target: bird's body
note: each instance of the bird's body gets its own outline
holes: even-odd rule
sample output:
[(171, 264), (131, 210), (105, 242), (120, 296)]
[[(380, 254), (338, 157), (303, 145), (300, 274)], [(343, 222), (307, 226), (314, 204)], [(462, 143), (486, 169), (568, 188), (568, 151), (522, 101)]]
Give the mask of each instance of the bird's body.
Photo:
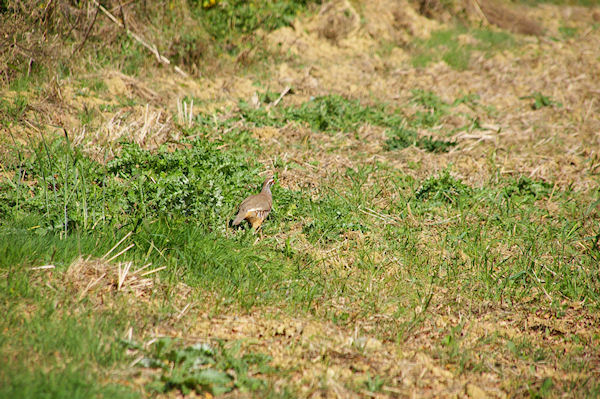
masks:
[(257, 229), (261, 226), (263, 222), (272, 210), (272, 198), (271, 187), (274, 183), (274, 177), (268, 177), (264, 183), (261, 192), (258, 194), (252, 195), (247, 198), (240, 204), (238, 213), (231, 225), (235, 226), (239, 225), (243, 220), (247, 220), (251, 224), (252, 228)]

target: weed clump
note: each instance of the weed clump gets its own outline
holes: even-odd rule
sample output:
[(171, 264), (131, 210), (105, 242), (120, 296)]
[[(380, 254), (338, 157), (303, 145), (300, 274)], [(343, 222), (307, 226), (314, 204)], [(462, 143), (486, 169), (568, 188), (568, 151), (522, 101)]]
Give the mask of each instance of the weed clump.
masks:
[(552, 184), (548, 182), (535, 180), (521, 175), (518, 179), (511, 180), (503, 189), (503, 193), (505, 197), (510, 198), (532, 199), (535, 200), (549, 196), (552, 190), (553, 186)]
[(451, 176), (448, 169), (446, 169), (437, 176), (430, 177), (424, 181), (422, 185), (415, 191), (415, 197), (420, 200), (444, 202), (451, 204), (455, 204), (472, 193), (472, 189), (460, 180)]
[(455, 147), (458, 143), (455, 141), (448, 141), (435, 139), (430, 136), (426, 136), (418, 139), (416, 143), (417, 147), (421, 148), (429, 152), (436, 153), (448, 152), (450, 148)]
[(538, 110), (545, 107), (553, 106), (562, 107), (562, 103), (558, 102), (554, 100), (550, 97), (546, 96), (539, 92), (535, 92), (534, 95), (521, 97), (521, 99), (533, 99), (533, 102), (530, 107), (534, 110)]
[(298, 13), (304, 10), (311, 3), (322, 3), (318, 0), (280, 1), (235, 0), (231, 1), (220, 1), (204, 2), (201, 16), (203, 24), (212, 37), (216, 39), (229, 39), (233, 33), (249, 34), (260, 28), (266, 31), (271, 31), (291, 24)]
[(252, 176), (258, 178), (258, 167), (252, 167), (242, 155), (217, 149), (217, 145), (204, 140), (195, 140), (188, 147), (171, 151), (164, 147), (155, 152), (146, 151), (133, 144), (124, 144), (121, 155), (108, 163), (108, 171), (126, 182), (125, 187), (125, 195), (128, 209), (143, 214), (150, 213), (176, 213), (211, 219), (220, 214), (226, 204), (234, 201), (243, 194), (242, 188)]
[(421, 148), (429, 152), (438, 153), (447, 152), (451, 148), (459, 144), (455, 141), (449, 141), (436, 139), (430, 136), (418, 137), (417, 132), (414, 130), (401, 127), (396, 129), (390, 129), (388, 132), (388, 138), (385, 143), (385, 149), (390, 150), (402, 149), (414, 145), (419, 148)]
[[(244, 119), (259, 126), (272, 125), (281, 126), (290, 121), (307, 124), (312, 130), (331, 133), (340, 131), (347, 132), (357, 129), (361, 124), (368, 123), (379, 126), (390, 127), (402, 124), (403, 116), (395, 112), (388, 112), (383, 105), (374, 105), (370, 106), (362, 105), (359, 100), (352, 100), (336, 94), (316, 97), (297, 107), (291, 106), (269, 113), (265, 108), (253, 109), (246, 103), (240, 102), (240, 111)], [(270, 97), (268, 92), (261, 97), (268, 100)]]
[(236, 389), (255, 391), (266, 387), (266, 381), (249, 375), (258, 372), (267, 372), (271, 369), (268, 364), (272, 357), (259, 353), (248, 353), (240, 356), (240, 343), (236, 342), (233, 346), (227, 347), (223, 341), (217, 341), (217, 345), (201, 343), (183, 347), (174, 340), (166, 337), (158, 339), (147, 351), (140, 345), (131, 341), (122, 342), (128, 349), (141, 352), (143, 357), (137, 362), (138, 366), (160, 370), (160, 377), (149, 384), (149, 389), (157, 393), (164, 393), (174, 390), (179, 390), (182, 394), (187, 395), (193, 391), (201, 394), (205, 392), (214, 395), (221, 395)]
[(31, 157), (27, 157), (15, 166), (15, 178), (0, 181), (0, 197), (5, 199), (0, 210), (5, 216), (31, 213), (44, 216), (45, 225), (44, 229), (69, 231), (74, 228), (88, 229), (92, 226), (128, 223), (147, 216), (168, 215), (194, 216), (206, 224), (211, 225), (221, 219), (243, 193), (249, 180), (260, 180), (258, 174), (259, 168), (248, 160), (243, 154), (219, 149), (218, 144), (201, 139), (185, 143), (186, 147), (171, 151), (163, 147), (154, 152), (141, 149), (137, 144), (123, 143), (121, 153), (104, 166), (84, 155), (78, 147), (74, 147), (60, 140), (37, 147)]
[(419, 105), (426, 109), (417, 111), (413, 119), (414, 123), (418, 126), (431, 127), (439, 123), (442, 117), (448, 114), (450, 105), (442, 100), (442, 99), (433, 92), (420, 89), (416, 89), (412, 91), (411, 103)]
[(5, 127), (10, 126), (11, 123), (16, 122), (20, 120), (27, 110), (28, 106), (28, 102), (26, 97), (18, 94), (15, 98), (11, 99), (0, 99), (0, 125)]
[(388, 138), (385, 143), (385, 149), (389, 150), (389, 151), (393, 150), (406, 148), (416, 144), (418, 135), (416, 131), (412, 129), (409, 129), (403, 126), (402, 126), (388, 132)]
[(431, 128), (441, 123), (443, 117), (449, 114), (452, 108), (461, 103), (474, 101), (473, 96), (466, 96), (458, 99), (452, 104), (447, 103), (433, 92), (419, 89), (412, 90), (411, 103), (424, 108), (419, 110), (402, 126), (391, 126), (388, 132), (388, 138), (385, 144), (385, 148), (389, 150), (401, 149), (414, 145), (429, 152), (439, 153), (447, 151), (458, 144), (456, 141), (440, 140), (430, 136), (419, 136), (416, 130), (418, 128)]

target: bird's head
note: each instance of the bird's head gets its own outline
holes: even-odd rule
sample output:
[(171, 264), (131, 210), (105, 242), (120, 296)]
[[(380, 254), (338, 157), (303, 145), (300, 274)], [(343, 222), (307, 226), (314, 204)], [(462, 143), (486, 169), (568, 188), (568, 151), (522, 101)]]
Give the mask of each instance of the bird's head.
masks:
[(263, 190), (270, 190), (273, 185), (274, 185), (275, 181), (275, 177), (274, 176), (270, 176), (266, 178), (263, 184)]

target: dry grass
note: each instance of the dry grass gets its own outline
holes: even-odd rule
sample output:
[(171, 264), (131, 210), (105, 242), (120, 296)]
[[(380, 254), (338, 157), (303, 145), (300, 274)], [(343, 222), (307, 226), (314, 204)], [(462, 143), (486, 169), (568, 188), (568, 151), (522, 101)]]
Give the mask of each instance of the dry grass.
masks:
[[(271, 377), (270, 384), (295, 388), (301, 397), (357, 397), (365, 395), (377, 397), (417, 396), (422, 397), (480, 397), (505, 398), (507, 391), (518, 397), (529, 395), (523, 379), (538, 384), (548, 377), (563, 390), (573, 384), (582, 390), (590, 382), (589, 375), (570, 368), (576, 363), (590, 370), (597, 370), (600, 365), (600, 354), (596, 351), (581, 351), (582, 345), (589, 347), (597, 341), (595, 334), (598, 317), (575, 305), (561, 314), (540, 310), (532, 312), (529, 305), (463, 304), (457, 313), (456, 306), (444, 303), (450, 292), (435, 293), (434, 304), (424, 315), (425, 319), (398, 344), (395, 337), (386, 337), (387, 329), (399, 322), (383, 314), (375, 314), (344, 326), (324, 321), (319, 318), (293, 317), (274, 308), (264, 308), (251, 314), (213, 315), (208, 306), (193, 302), (184, 307), (180, 316), (158, 326), (154, 334), (135, 337), (150, 342), (160, 337), (180, 338), (189, 344), (219, 340), (244, 342), (243, 349), (247, 351), (270, 354), (273, 358), (271, 365), (285, 371), (284, 375)], [(369, 392), (367, 381), (378, 376), (383, 378), (379, 392)], [(354, 305), (340, 302), (340, 308), (351, 312)], [(144, 385), (153, 374), (148, 374), (136, 382)], [(534, 360), (534, 356), (545, 356), (545, 361)], [(465, 364), (456, 361), (456, 357), (465, 358)], [(462, 326), (454, 333), (450, 332), (456, 326)], [(480, 369), (489, 370), (481, 374)]]
[[(457, 165), (460, 176), (478, 185), (489, 179), (490, 171), (486, 157), (493, 152), (496, 165), (504, 174), (524, 173), (536, 178), (558, 181), (561, 187), (572, 183), (576, 188), (588, 190), (595, 186), (595, 176), (585, 159), (595, 158), (600, 126), (593, 115), (600, 111), (600, 104), (597, 100), (596, 48), (599, 38), (598, 30), (585, 30), (585, 40), (562, 42), (544, 41), (525, 45), (518, 54), (502, 53), (489, 58), (477, 54), (469, 70), (459, 73), (442, 62), (422, 70), (405, 68), (406, 55), (397, 47), (386, 59), (366, 49), (377, 47), (377, 40), (360, 31), (346, 41), (334, 44), (300, 27), (282, 29), (271, 34), (268, 39), (283, 52), (294, 54), (311, 67), (301, 71), (285, 64), (279, 68), (277, 80), (291, 84), (297, 95), (285, 97), (284, 103), (291, 104), (308, 97), (328, 93), (339, 93), (368, 102), (373, 98), (401, 105), (405, 103), (414, 87), (433, 91), (450, 102), (467, 92), (479, 94), (481, 105), (495, 108), (494, 114), (478, 114), (480, 122), (487, 129), (482, 132), (471, 132), (458, 135), (460, 147), (446, 155), (433, 155), (407, 149), (404, 154), (381, 154), (380, 147), (367, 137), (358, 154), (370, 154), (366, 157), (383, 157), (403, 170), (410, 170), (406, 161), (421, 160), (420, 164), (428, 166), (420, 174), (442, 169), (449, 163)], [(314, 153), (310, 147), (296, 148), (308, 158), (321, 157), (337, 158), (342, 168), (349, 163), (339, 154), (351, 154), (346, 149), (356, 144), (348, 136), (346, 145), (339, 144), (334, 156), (330, 151)], [(538, 91), (562, 104), (538, 110), (531, 109), (532, 100), (523, 99)], [(585, 29), (591, 16), (571, 15), (570, 21)], [(535, 11), (537, 17), (547, 19), (555, 14), (555, 8), (546, 7)], [(326, 146), (329, 138), (308, 136), (311, 142)], [(295, 154), (291, 158), (303, 159), (303, 154)], [(383, 31), (395, 28), (390, 24)], [(328, 168), (331, 162), (322, 160)]]
[(104, 260), (79, 258), (71, 265), (64, 276), (65, 283), (77, 294), (77, 298), (91, 297), (100, 298), (107, 294), (111, 294), (122, 291), (126, 291), (136, 297), (147, 295), (152, 291), (154, 284), (154, 280), (145, 277), (159, 270), (146, 270), (149, 265), (133, 270), (131, 262), (112, 264)]
[(119, 242), (100, 259), (80, 258), (76, 259), (62, 276), (63, 282), (72, 290), (79, 301), (85, 297), (97, 303), (105, 303), (105, 296), (110, 296), (122, 292), (138, 300), (142, 297), (149, 297), (155, 287), (155, 274), (166, 267), (152, 268), (150, 263), (140, 267), (135, 267), (132, 261), (113, 263), (113, 261), (124, 254), (135, 245), (131, 244), (115, 253), (120, 245), (127, 240), (132, 233), (128, 233)]

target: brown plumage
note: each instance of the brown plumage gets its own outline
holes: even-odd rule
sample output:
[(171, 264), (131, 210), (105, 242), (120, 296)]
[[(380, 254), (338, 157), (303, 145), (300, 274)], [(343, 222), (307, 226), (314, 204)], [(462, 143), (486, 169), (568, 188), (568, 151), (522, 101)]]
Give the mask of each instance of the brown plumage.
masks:
[(239, 225), (243, 220), (247, 220), (254, 229), (258, 229), (271, 211), (272, 207), (272, 197), (271, 188), (274, 183), (274, 177), (268, 177), (264, 182), (261, 192), (258, 194), (252, 195), (247, 198), (240, 204), (238, 214), (232, 223), (233, 227)]

